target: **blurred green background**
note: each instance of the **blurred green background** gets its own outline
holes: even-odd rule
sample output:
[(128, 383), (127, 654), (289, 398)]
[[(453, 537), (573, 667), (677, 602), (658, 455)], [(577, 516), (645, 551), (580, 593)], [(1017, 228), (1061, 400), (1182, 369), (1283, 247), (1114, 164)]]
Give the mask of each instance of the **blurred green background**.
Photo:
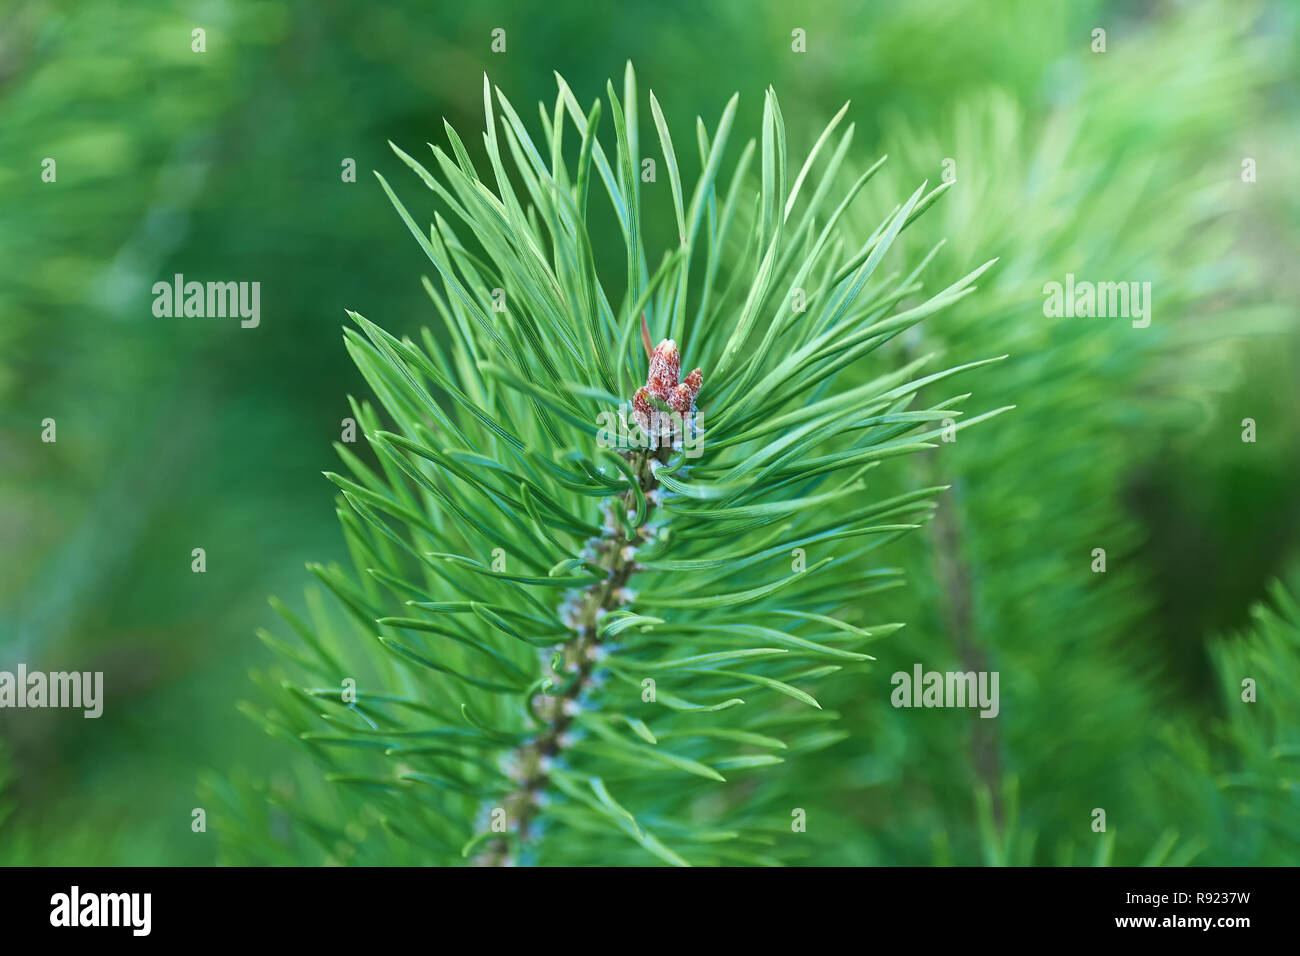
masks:
[[(340, 342), (346, 307), (398, 333), (416, 330), (432, 316), (418, 277), (429, 270), (369, 173), (407, 181), (386, 140), (415, 153), (450, 121), (477, 157), (484, 71), (520, 107), (554, 98), (554, 70), (589, 104), (630, 59), (676, 129), (689, 129), (697, 113), (713, 123), (733, 90), (741, 93), (740, 131), (754, 136), (764, 87), (777, 88), (792, 141), (802, 151), (847, 98), (860, 168), (887, 152), (898, 188), (941, 178), (943, 159), (958, 155), (958, 189), (918, 225), (914, 251), (948, 237), (943, 282), (998, 254), (1011, 275), (985, 307), (999, 334), (938, 316), (936, 332), (956, 360), (1019, 352), (1021, 369), (980, 405), (1035, 406), (1034, 343), (1006, 319), (1041, 309), (1041, 284), (1132, 247), (1132, 276), (1188, 284), (1156, 322), (1212, 317), (1228, 302), (1242, 337), (1184, 354), (1177, 343), (1129, 356), (1077, 414), (1119, 393), (1134, 396), (1071, 448), (1106, 465), (1108, 481), (1068, 490), (1053, 484), (1051, 458), (1034, 465), (1044, 500), (1081, 501), (1118, 526), (1139, 574), (1133, 614), (1120, 615), (1109, 643), (1081, 650), (1109, 664), (1140, 646), (1144, 664), (1166, 676), (1162, 709), (1203, 700), (1211, 691), (1210, 638), (1243, 625), (1270, 581), (1300, 560), (1300, 337), (1296, 336), (1297, 172), (1297, 8), (1289, 3), (838, 2), (811, 5), (665, 0), (652, 6), (589, 3), (434, 5), (417, 2), (159, 2), (10, 0), (0, 35), (0, 669), (104, 670), (105, 716), (92, 722), (71, 711), (0, 711), (0, 863), (199, 864), (217, 861), (216, 842), (189, 828), (203, 771), (273, 773), (283, 752), (234, 711), (265, 654), (252, 632), (272, 619), (265, 597), (300, 593), (303, 561), (344, 557), (327, 480), (348, 394), (365, 391)], [(177, 272), (189, 279), (261, 282), (261, 326), (243, 330), (236, 319), (155, 319), (151, 286)], [(874, 838), (872, 816), (906, 793), (872, 794), (873, 812), (845, 811), (864, 841), (853, 862), (921, 862), (908, 842)], [(875, 745), (904, 761), (890, 713), (858, 713), (860, 738), (844, 775), (871, 778)], [(1180, 417), (1143, 401), (1163, 381), (1203, 384)], [(1049, 149), (1063, 116), (1076, 127), (1068, 167)], [(1000, 470), (974, 461), (955, 466), (994, 490)], [(1192, 206), (1232, 226), (1202, 237)], [(1241, 418), (1260, 422), (1257, 444), (1239, 442)], [(1241, 158), (1256, 160), (1257, 182), (1241, 183)], [(194, 547), (206, 549), (207, 573), (190, 572)], [(1052, 725), (1040, 723), (1041, 751), (1057, 746)], [(41, 443), (44, 418), (57, 421), (57, 443)], [(1107, 53), (1091, 52), (1096, 27), (1107, 30)], [(793, 29), (806, 30), (807, 53), (791, 51)], [(57, 181), (41, 181), (44, 159), (56, 160)], [(206, 53), (192, 51), (193, 29), (205, 29)], [(356, 160), (356, 183), (340, 176), (344, 159)], [(672, 206), (651, 205), (665, 233)], [(490, 50), (496, 28), (505, 30), (506, 52)]]

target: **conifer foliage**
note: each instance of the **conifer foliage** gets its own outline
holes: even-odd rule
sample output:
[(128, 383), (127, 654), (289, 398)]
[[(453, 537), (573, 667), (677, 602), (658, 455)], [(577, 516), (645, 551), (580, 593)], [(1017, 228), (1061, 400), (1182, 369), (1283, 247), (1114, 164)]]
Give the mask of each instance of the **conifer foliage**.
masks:
[[(931, 296), (920, 295), (923, 261), (879, 269), (897, 238), (946, 188), (916, 188), (868, 235), (854, 235), (847, 212), (884, 160), (849, 177), (853, 125), (840, 131), (846, 104), (798, 165), (791, 162), (776, 94), (766, 92), (759, 138), (728, 154), (739, 97), (729, 100), (716, 126), (675, 140), (652, 93), (654, 179), (640, 151), (637, 84), (629, 65), (622, 88), (584, 110), (564, 80), (534, 134), (485, 76), (482, 169), (450, 125), (429, 166), (393, 147), (430, 193), (431, 220), (380, 175), (380, 185), (434, 268), (424, 282), (437, 321), (414, 341), (354, 312), (344, 342), (379, 403), (351, 402), (369, 450), (340, 442), (339, 518), (356, 567), (311, 566), (329, 594), (309, 592), (305, 615), (277, 603), (289, 631), (262, 638), (282, 655), (283, 673), (259, 675), (267, 696), (244, 709), (294, 748), (269, 784), (225, 787), (224, 847), (231, 862), (773, 864), (802, 856), (800, 809), (817, 783), (785, 774), (789, 758), (829, 747), (846, 733), (816, 699), (822, 678), (868, 667), (870, 646), (902, 625), (872, 618), (871, 593), (900, 583), (873, 551), (927, 519), (938, 486), (882, 495), (871, 474), (894, 457), (930, 447), (946, 419), (961, 419), (962, 393), (923, 405), (961, 368), (932, 367), (929, 355), (866, 377), (860, 359), (972, 291), (987, 262)], [(657, 259), (648, 249), (643, 203), (670, 205), (677, 236)], [(607, 197), (624, 248), (596, 248), (588, 224)], [(684, 182), (679, 151), (697, 150), (699, 178)]]

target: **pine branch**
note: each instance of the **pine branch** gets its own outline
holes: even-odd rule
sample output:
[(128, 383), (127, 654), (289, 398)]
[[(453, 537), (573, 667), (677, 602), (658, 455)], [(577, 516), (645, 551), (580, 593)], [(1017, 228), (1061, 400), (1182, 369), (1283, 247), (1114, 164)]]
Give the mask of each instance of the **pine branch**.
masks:
[[(339, 515), (357, 570), (313, 567), (343, 616), (314, 605), (308, 622), (282, 608), (302, 647), (263, 635), (291, 664), (290, 676), (263, 681), (279, 702), (268, 711), (246, 708), (270, 732), (298, 743), (323, 770), (323, 789), (303, 769), (296, 798), (273, 800), (329, 860), (504, 863), (780, 863), (807, 851), (788, 821), (813, 796), (780, 765), (841, 740), (811, 689), (843, 670), (858, 671), (873, 659), (861, 648), (901, 625), (870, 623), (870, 594), (899, 584), (895, 569), (870, 567), (872, 551), (925, 522), (937, 487), (891, 496), (865, 496), (866, 477), (890, 458), (926, 448), (965, 397), (918, 408), (920, 391), (982, 362), (925, 373), (926, 358), (844, 386), (847, 371), (905, 330), (969, 294), (989, 262), (905, 311), (897, 304), (920, 289), (918, 267), (905, 280), (874, 275), (896, 240), (944, 191), (916, 189), (863, 241), (844, 232), (844, 211), (881, 164), (863, 174), (833, 213), (822, 212), (846, 157), (852, 127), (825, 163), (819, 156), (846, 111), (834, 118), (791, 179), (781, 111), (771, 90), (765, 98), (760, 150), (747, 143), (725, 194), (717, 181), (737, 104), (733, 96), (712, 135), (698, 123), (699, 178), (689, 192), (658, 100), (651, 104), (677, 236), (653, 270), (642, 231), (635, 78), (628, 67), (622, 100), (607, 88), (616, 139), (611, 159), (595, 136), (603, 106), (583, 112), (563, 79), (536, 144), (505, 97), (485, 83), (486, 149), (495, 185), (481, 178), (457, 134), (448, 127), (449, 154), (434, 146), (438, 176), (393, 147), (440, 203), (426, 231), (382, 176), (379, 183), (438, 274), (424, 284), (442, 331), (402, 340), (356, 313), (344, 343), (383, 407), (352, 403), (375, 463), (339, 446), (352, 477), (328, 474), (341, 491)], [(620, 296), (607, 293), (587, 223), (592, 178), (602, 182), (624, 242), (627, 283)], [(265, 813), (247, 804), (232, 832), (255, 833)], [(578, 133), (576, 173), (565, 159), (565, 125)], [(757, 154), (762, 171), (756, 192), (747, 168)], [(701, 366), (682, 376), (684, 355)]]

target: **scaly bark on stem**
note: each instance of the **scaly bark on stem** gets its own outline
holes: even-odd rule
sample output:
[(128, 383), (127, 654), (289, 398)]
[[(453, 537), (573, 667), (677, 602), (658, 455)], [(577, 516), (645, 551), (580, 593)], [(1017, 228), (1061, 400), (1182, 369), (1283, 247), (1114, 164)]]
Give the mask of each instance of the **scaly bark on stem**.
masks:
[[(544, 722), (531, 739), (517, 747), (512, 756), (514, 771), (520, 785), (503, 800), (507, 824), (515, 827), (514, 839), (523, 844), (540, 809), (539, 798), (548, 784), (547, 763), (563, 750), (563, 737), (573, 720), (573, 705), (588, 686), (596, 663), (595, 649), (600, 645), (600, 618), (625, 603), (622, 594), (636, 566), (632, 554), (647, 540), (641, 528), (628, 540), (620, 521), (610, 521), (610, 529), (596, 543), (597, 563), (609, 572), (605, 580), (584, 590), (574, 617), (577, 636), (564, 646), (566, 679), (559, 694), (545, 695), (536, 710)], [(634, 452), (630, 464), (644, 495), (658, 488), (652, 465), (665, 459), (668, 450)], [(504, 836), (489, 842), (476, 860), (478, 865), (499, 866), (510, 864), (510, 839)], [(631, 489), (613, 500), (613, 506), (631, 511), (635, 498)]]
[[(980, 673), (989, 670), (987, 652), (978, 642), (974, 617), (973, 588), (969, 569), (961, 553), (961, 530), (953, 493), (949, 490), (943, 493), (933, 524), (936, 547), (935, 554), (936, 570), (941, 593), (948, 597), (943, 610), (952, 643), (963, 671)], [(971, 762), (976, 776), (989, 791), (995, 828), (1001, 832), (1003, 820), (999, 743), (994, 721), (977, 720), (972, 731), (971, 748)]]

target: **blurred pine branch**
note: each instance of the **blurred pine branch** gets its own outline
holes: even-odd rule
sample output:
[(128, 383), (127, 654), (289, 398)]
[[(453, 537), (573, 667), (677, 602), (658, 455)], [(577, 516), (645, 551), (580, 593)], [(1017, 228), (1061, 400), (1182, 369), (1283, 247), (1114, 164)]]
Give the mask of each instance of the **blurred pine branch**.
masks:
[[(956, 182), (933, 220), (951, 241), (934, 253), (937, 268), (950, 269), (978, 246), (1002, 257), (981, 295), (957, 304), (948, 317), (897, 347), (903, 356), (937, 348), (956, 360), (997, 350), (1013, 354), (1007, 363), (970, 372), (969, 387), (992, 405), (1015, 401), (1020, 409), (1001, 424), (913, 458), (913, 475), (890, 490), (933, 484), (940, 472), (955, 476), (927, 533), (899, 543), (910, 586), (891, 596), (892, 615), (913, 624), (894, 641), (873, 693), (838, 686), (851, 720), (887, 742), (871, 759), (872, 790), (855, 798), (842, 832), (859, 837), (846, 854), (868, 862), (1181, 862), (1248, 863), (1269, 857), (1218, 842), (1169, 845), (1171, 829), (1218, 834), (1212, 817), (1189, 822), (1175, 811), (1153, 766), (1168, 755), (1159, 729), (1173, 719), (1204, 730), (1213, 716), (1188, 687), (1208, 633), (1183, 632), (1176, 647), (1159, 643), (1161, 609), (1145, 548), (1143, 518), (1128, 506), (1137, 464), (1196, 434), (1218, 458), (1242, 443), (1232, 414), (1226, 429), (1207, 435), (1215, 410), (1245, 379), (1244, 358), (1252, 348), (1287, 348), (1295, 325), (1243, 241), (1250, 226), (1239, 152), (1241, 110), (1275, 89), (1277, 58), (1246, 16), (1230, 30), (1211, 30), (1212, 12), (1190, 7), (1135, 35), (1077, 83), (1073, 96), (1036, 114), (999, 90), (967, 94), (940, 123), (892, 122), (893, 188), (952, 159)], [(940, 670), (996, 670), (1002, 674), (1002, 712), (995, 722), (946, 712), (923, 719), (890, 709), (883, 675), (916, 662)], [(1125, 318), (1063, 318), (1046, 315), (1044, 283), (1064, 280), (1068, 271), (1085, 280), (1152, 282), (1154, 321), (1138, 329)], [(1133, 76), (1145, 72), (1160, 78), (1166, 98), (1137, 96)], [(1098, 806), (1111, 817), (1106, 844), (1089, 827)], [(1203, 481), (1204, 460), (1176, 479), (1181, 487)], [(915, 256), (930, 250), (914, 233), (903, 240)], [(1106, 571), (1093, 573), (1098, 548), (1105, 550)], [(851, 785), (847, 769), (827, 792)]]

